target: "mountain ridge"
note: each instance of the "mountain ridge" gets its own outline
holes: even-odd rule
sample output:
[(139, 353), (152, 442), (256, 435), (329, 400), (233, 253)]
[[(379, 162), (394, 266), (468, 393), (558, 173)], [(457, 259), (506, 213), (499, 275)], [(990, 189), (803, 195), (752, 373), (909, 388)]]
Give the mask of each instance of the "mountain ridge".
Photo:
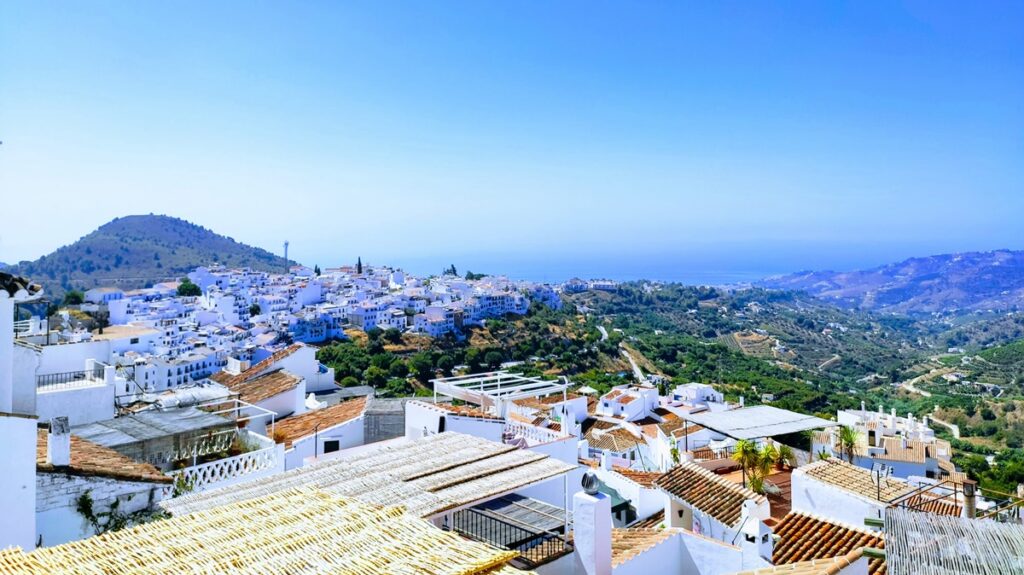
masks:
[(94, 287), (109, 286), (131, 289), (147, 286), (157, 282), (178, 279), (197, 266), (217, 264), (233, 267), (247, 267), (264, 271), (283, 271), (287, 268), (284, 258), (257, 247), (249, 246), (182, 219), (164, 215), (125, 215), (106, 223), (80, 239), (34, 261), (23, 261), (10, 266), (10, 271), (30, 277), (43, 285), (48, 294), (58, 296), (71, 289), (90, 289)]
[(817, 298), (843, 307), (899, 313), (929, 313), (986, 311), (990, 310), (1009, 311), (1024, 308), (1024, 251), (1001, 249), (981, 252), (963, 252), (910, 258), (864, 270), (842, 271), (823, 270), (819, 271), (808, 270), (766, 278), (754, 284), (760, 287), (804, 291)]

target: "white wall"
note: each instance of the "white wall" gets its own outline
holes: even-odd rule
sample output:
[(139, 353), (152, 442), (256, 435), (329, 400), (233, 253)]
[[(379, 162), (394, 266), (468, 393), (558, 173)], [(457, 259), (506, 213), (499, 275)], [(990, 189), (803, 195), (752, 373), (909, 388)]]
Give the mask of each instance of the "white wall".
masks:
[(337, 386), (334, 381), (333, 369), (323, 374), (319, 372), (319, 363), (316, 359), (316, 347), (304, 346), (294, 353), (277, 362), (276, 365), (296, 375), (305, 378), (307, 392), (314, 392), (332, 390), (336, 390)]
[(565, 502), (567, 481), (569, 495), (580, 489), (582, 478), (586, 470), (578, 464), (578, 440), (573, 437), (568, 437), (564, 440), (540, 444), (527, 448), (531, 451), (547, 454), (552, 458), (576, 466), (567, 475), (567, 480), (560, 476), (533, 486), (517, 491), (520, 495), (537, 499), (558, 507), (562, 508)]
[(339, 441), (340, 449), (345, 449), (364, 445), (364, 416), (360, 416), (340, 425), (320, 430), (315, 434), (294, 442), (285, 454), (285, 470), (292, 469), (303, 466), (303, 460), (308, 457), (325, 454), (324, 445), (326, 441), (335, 440)]
[(78, 343), (43, 346), (38, 371), (38, 375), (81, 371), (87, 360), (91, 359), (110, 364), (110, 341), (91, 341)]
[(857, 527), (865, 527), (864, 519), (868, 518), (883, 519), (885, 503), (869, 499), (840, 489), (834, 486), (814, 479), (798, 469), (791, 475), (792, 510), (816, 514), (822, 517)]
[(37, 437), (36, 422), (34, 418), (0, 414), (0, 488), (0, 549), (12, 546), (19, 546), (27, 551), (35, 548), (36, 532), (35, 504), (36, 496), (36, 443)]
[(13, 353), (13, 412), (25, 414), (36, 414), (36, 400), (37, 388), (36, 375), (40, 360), (40, 354), (33, 350), (19, 346), (14, 346)]
[(115, 385), (97, 382), (93, 384), (77, 386), (73, 388), (44, 388), (38, 391), (36, 402), (37, 415), (41, 421), (48, 421), (56, 417), (66, 416), (69, 420), (69, 424), (74, 426), (111, 419), (116, 415), (115, 398)]
[(123, 513), (130, 513), (153, 507), (161, 500), (168, 484), (122, 481), (99, 477), (87, 477), (50, 472), (34, 474), (37, 496), (35, 507), (36, 532), (41, 535), (44, 546), (50, 546), (86, 538), (95, 534), (94, 529), (77, 510), (78, 498), (87, 491), (93, 500), (93, 513), (108, 510), (115, 499), (120, 499), (118, 510)]

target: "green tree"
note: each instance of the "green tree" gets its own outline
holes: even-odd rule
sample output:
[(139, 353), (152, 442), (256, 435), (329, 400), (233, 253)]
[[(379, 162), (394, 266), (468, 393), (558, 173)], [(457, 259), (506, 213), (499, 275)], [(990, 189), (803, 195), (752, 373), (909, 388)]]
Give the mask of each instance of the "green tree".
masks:
[(430, 354), (426, 352), (421, 352), (412, 356), (409, 361), (409, 367), (416, 378), (422, 382), (426, 382), (434, 375), (433, 364)]
[(408, 365), (401, 359), (396, 359), (390, 364), (388, 372), (391, 377), (396, 378), (403, 378), (407, 376), (409, 371)]
[(839, 444), (840, 452), (845, 456), (847, 461), (851, 464), (856, 454), (857, 444), (861, 435), (853, 428), (845, 425), (840, 427), (839, 434)]
[(355, 387), (360, 385), (360, 381), (356, 377), (350, 376), (345, 376), (340, 382), (341, 387)]
[(376, 388), (381, 387), (387, 382), (388, 377), (388, 373), (384, 370), (376, 366), (370, 366), (364, 373), (364, 380), (366, 384)]
[(488, 368), (494, 370), (499, 368), (501, 363), (504, 361), (504, 355), (499, 351), (495, 350), (491, 350), (486, 353), (484, 357), (484, 364), (488, 366)]
[(395, 328), (387, 328), (382, 335), (384, 339), (390, 343), (395, 344), (400, 344), (402, 341), (402, 333), (399, 329)]
[(180, 283), (177, 289), (177, 295), (180, 297), (196, 297), (202, 295), (202, 291), (200, 287), (187, 278), (183, 278)]
[(260, 315), (261, 311), (261, 307), (256, 303), (254, 303), (249, 306), (249, 315), (251, 316), (255, 316)]
[(445, 375), (450, 375), (455, 365), (455, 361), (451, 356), (447, 355), (442, 355), (437, 362), (437, 368), (441, 370)]
[(362, 274), (363, 272), (363, 266), (361, 261), (361, 257), (358, 257), (357, 260), (356, 268), (357, 274)]
[(321, 270), (318, 265), (315, 265), (314, 270), (314, 274), (319, 277), (321, 274)]
[(81, 305), (84, 301), (84, 293), (80, 291), (76, 290), (71, 290), (66, 292), (63, 300), (63, 304), (67, 306), (72, 305)]

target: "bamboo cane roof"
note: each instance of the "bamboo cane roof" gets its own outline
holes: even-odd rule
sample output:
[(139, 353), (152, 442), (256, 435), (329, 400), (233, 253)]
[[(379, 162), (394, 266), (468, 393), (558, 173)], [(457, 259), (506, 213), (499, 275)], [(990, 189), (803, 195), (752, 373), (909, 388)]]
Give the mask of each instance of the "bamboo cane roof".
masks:
[(506, 565), (517, 554), (470, 541), (409, 515), (401, 508), (375, 506), (315, 489), (293, 489), (154, 522), (66, 544), (25, 553), (15, 548), (0, 552), (0, 575), (165, 575), (169, 573), (193, 573), (242, 575), (272, 573), (286, 575), (338, 574), (351, 575), (403, 574), (408, 575), (524, 575)]
[(402, 505), (413, 516), (430, 517), (442, 512), (480, 502), (566, 473), (575, 467), (539, 453), (462, 434), (448, 432), (394, 445), (389, 445), (370, 453), (363, 452), (353, 456), (319, 461), (311, 465), (237, 485), (163, 501), (161, 505), (174, 515), (194, 512), (233, 502), (259, 497), (294, 488), (314, 488), (338, 495), (354, 497), (364, 502), (382, 505)]

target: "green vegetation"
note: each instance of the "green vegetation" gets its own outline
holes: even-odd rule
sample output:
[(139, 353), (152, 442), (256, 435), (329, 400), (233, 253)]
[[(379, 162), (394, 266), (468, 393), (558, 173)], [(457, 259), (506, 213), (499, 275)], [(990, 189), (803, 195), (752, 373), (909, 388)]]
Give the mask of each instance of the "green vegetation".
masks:
[(182, 278), (177, 289), (177, 295), (180, 297), (197, 297), (202, 295), (202, 291), (200, 287), (192, 282), (187, 278)]
[(63, 304), (67, 306), (74, 305), (81, 305), (84, 301), (84, 292), (77, 290), (71, 290), (66, 292), (63, 299)]
[(284, 259), (264, 250), (245, 245), (183, 220), (166, 216), (138, 215), (115, 219), (77, 241), (33, 262), (20, 262), (8, 271), (29, 277), (43, 285), (48, 295), (59, 297), (69, 290), (83, 290), (116, 282), (116, 286), (128, 289), (146, 287), (157, 282), (168, 281), (187, 273), (199, 265), (220, 264), (231, 267), (245, 267), (266, 271), (284, 271)]

